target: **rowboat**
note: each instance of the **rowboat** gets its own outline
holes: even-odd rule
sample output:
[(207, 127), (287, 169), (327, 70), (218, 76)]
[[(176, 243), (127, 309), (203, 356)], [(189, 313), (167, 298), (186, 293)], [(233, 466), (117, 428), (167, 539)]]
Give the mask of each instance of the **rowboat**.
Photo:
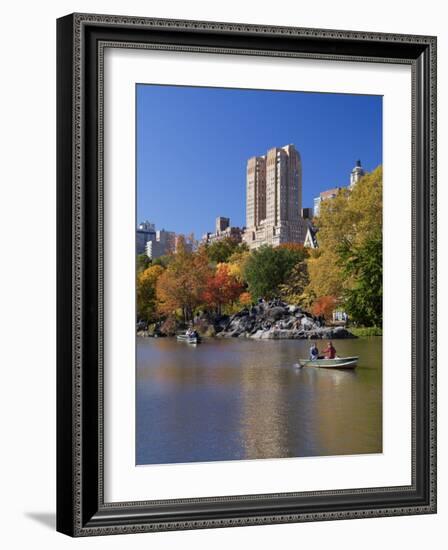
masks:
[(193, 335), (181, 334), (176, 337), (178, 341), (190, 344), (198, 344), (200, 341), (200, 337), (197, 335)]
[(310, 366), (322, 368), (349, 369), (354, 369), (357, 365), (359, 357), (357, 355), (352, 357), (337, 357), (333, 359), (318, 359), (314, 360), (304, 359), (299, 359), (300, 367)]

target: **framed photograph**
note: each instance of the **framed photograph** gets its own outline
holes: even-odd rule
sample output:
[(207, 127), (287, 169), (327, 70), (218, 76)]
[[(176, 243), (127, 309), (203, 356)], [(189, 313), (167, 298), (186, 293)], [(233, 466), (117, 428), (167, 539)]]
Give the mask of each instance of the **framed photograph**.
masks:
[(436, 513), (436, 37), (83, 14), (72, 14), (57, 21), (58, 261), (58, 450), (57, 530), (72, 536), (80, 536)]

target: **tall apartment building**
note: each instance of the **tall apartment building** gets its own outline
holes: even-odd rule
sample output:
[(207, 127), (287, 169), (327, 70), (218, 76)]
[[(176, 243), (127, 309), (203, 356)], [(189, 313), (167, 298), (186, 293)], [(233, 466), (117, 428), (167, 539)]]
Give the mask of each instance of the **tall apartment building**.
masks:
[(269, 150), (266, 155), (249, 158), (247, 165), (246, 196), (246, 229), (242, 238), (252, 250), (264, 244), (275, 246), (285, 242), (303, 243), (306, 231), (306, 225), (301, 217), (302, 195), (302, 177), (300, 156), (294, 145), (290, 144), (280, 148), (276, 147)]

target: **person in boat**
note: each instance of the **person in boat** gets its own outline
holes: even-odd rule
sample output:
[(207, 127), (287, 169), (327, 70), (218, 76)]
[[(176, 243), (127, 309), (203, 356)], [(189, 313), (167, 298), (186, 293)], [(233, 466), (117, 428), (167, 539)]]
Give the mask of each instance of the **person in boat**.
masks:
[(318, 359), (319, 355), (319, 351), (315, 342), (314, 342), (310, 348), (310, 360), (313, 361)]
[(334, 359), (336, 356), (336, 350), (333, 345), (331, 341), (330, 341), (327, 346), (323, 353), (324, 353), (326, 359)]

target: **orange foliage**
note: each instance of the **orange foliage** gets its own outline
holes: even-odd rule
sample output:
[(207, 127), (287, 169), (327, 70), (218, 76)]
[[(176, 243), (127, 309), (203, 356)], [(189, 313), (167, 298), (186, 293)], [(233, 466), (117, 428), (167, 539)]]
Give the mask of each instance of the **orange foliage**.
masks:
[(236, 301), (240, 295), (243, 289), (243, 285), (235, 277), (230, 274), (228, 264), (219, 264), (215, 273), (209, 276), (206, 282), (204, 290), (202, 294), (202, 298), (206, 306), (215, 308), (219, 313), (221, 310), (221, 306)]
[(238, 300), (241, 305), (245, 306), (249, 306), (252, 302), (252, 297), (250, 293), (246, 291), (241, 293)]
[(318, 299), (313, 303), (312, 307), (312, 311), (313, 315), (318, 316), (322, 316), (327, 319), (331, 317), (332, 313), (335, 308), (337, 301), (334, 296), (323, 296)]
[(167, 268), (160, 276), (157, 281), (156, 291), (158, 302), (158, 308), (160, 313), (169, 315), (181, 309), (185, 320), (192, 319), (193, 310), (201, 303), (201, 297), (208, 279), (211, 273), (208, 263), (208, 259), (206, 255), (200, 251), (192, 254), (180, 249), (174, 256), (172, 261)]

